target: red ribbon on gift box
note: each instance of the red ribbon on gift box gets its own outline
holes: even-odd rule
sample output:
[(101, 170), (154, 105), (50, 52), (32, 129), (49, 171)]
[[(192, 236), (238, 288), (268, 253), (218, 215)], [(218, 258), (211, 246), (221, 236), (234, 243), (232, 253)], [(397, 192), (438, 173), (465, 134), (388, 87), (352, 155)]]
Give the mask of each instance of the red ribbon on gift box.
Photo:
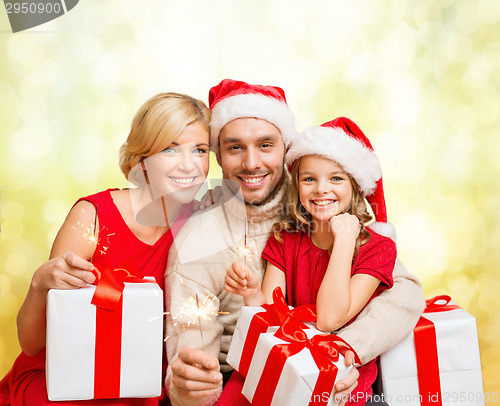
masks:
[[(436, 334), (434, 323), (430, 320), (422, 316), (418, 322), (414, 330), (414, 337), (418, 379), (420, 398), (422, 406), (442, 406), (442, 399), (437, 347)], [(461, 308), (457, 304), (450, 304), (451, 298), (446, 295), (441, 295), (430, 299), (426, 300), (426, 308), (423, 313), (443, 312)]]
[[(267, 332), (268, 327), (273, 326), (279, 326), (288, 315), (300, 322), (312, 322), (316, 321), (316, 305), (303, 305), (291, 310), (286, 303), (284, 295), (280, 287), (276, 287), (273, 292), (273, 304), (264, 304), (262, 307), (266, 310), (254, 315), (250, 323), (241, 356), (238, 371), (243, 377), (247, 376), (248, 371), (260, 334)], [(309, 328), (301, 323), (301, 328)]]
[[(93, 272), (96, 277), (94, 284), (96, 288), (91, 303), (96, 306), (95, 360), (94, 373), (94, 399), (120, 398), (121, 349), (123, 288), (125, 282), (139, 283), (154, 282), (150, 280), (144, 280), (142, 275), (136, 272), (132, 273), (125, 268), (113, 269), (106, 269), (102, 273), (95, 267)], [(128, 265), (127, 268), (134, 269)]]
[(288, 342), (288, 344), (276, 344), (270, 351), (253, 397), (252, 404), (262, 406), (266, 406), (271, 404), (277, 386), (285, 363), (288, 358), (307, 348), (310, 352), (319, 370), (319, 375), (314, 388), (309, 406), (327, 405), (328, 401), (323, 394), (332, 392), (337, 374), (339, 368), (333, 363), (339, 360), (339, 354), (344, 355), (348, 349), (355, 354), (355, 362), (361, 364), (359, 357), (351, 346), (341, 338), (332, 334), (324, 334), (316, 335), (309, 339), (297, 320), (288, 315), (274, 336)]

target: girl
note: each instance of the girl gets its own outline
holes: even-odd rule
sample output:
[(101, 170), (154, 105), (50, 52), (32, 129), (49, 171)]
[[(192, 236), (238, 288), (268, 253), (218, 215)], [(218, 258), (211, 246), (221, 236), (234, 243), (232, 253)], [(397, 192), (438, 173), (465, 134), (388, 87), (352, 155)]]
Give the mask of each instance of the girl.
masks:
[[(69, 213), (54, 241), (49, 260), (35, 271), (25, 300), (18, 314), (18, 336), (23, 352), (16, 361), (12, 369), (0, 384), (0, 404), (36, 406), (49, 404), (45, 383), (46, 296), (49, 289), (77, 289), (95, 280), (92, 269), (118, 268), (126, 261), (142, 274), (154, 277), (163, 289), (167, 256), (175, 234), (192, 212), (194, 196), (206, 177), (209, 165), (209, 130), (210, 112), (203, 102), (185, 95), (174, 93), (162, 93), (150, 99), (140, 108), (133, 121), (131, 131), (120, 151), (120, 166), (125, 176), (138, 187), (131, 189), (110, 189), (78, 200)], [(57, 402), (58, 405), (88, 404), (111, 405), (159, 405), (159, 399), (114, 399), (71, 402)], [(98, 238), (88, 238), (88, 229), (93, 234)], [(161, 402), (166, 405), (168, 401), (164, 395)]]
[[(292, 179), (292, 189), (288, 201), (290, 212), (289, 217), (274, 226), (273, 232), (262, 254), (268, 265), (262, 285), (253, 271), (244, 268), (241, 263), (235, 262), (227, 271), (225, 289), (230, 292), (242, 295), (246, 305), (258, 305), (271, 302), (273, 288), (280, 286), (286, 294), (288, 303), (293, 306), (315, 303), (317, 308), (317, 328), (328, 332), (336, 330), (353, 320), (368, 302), (382, 290), (391, 288), (393, 283), (392, 274), (396, 258), (396, 247), (394, 241), (377, 233), (373, 229), (389, 233), (392, 227), (387, 221), (382, 185), (380, 164), (369, 141), (355, 123), (348, 119), (342, 117), (306, 131), (292, 145), (286, 156)], [(365, 405), (372, 393), (371, 387), (377, 375), (375, 359), (359, 369), (358, 387), (351, 395), (348, 405)], [(367, 229), (366, 224), (371, 218), (365, 202), (366, 197), (378, 221)]]

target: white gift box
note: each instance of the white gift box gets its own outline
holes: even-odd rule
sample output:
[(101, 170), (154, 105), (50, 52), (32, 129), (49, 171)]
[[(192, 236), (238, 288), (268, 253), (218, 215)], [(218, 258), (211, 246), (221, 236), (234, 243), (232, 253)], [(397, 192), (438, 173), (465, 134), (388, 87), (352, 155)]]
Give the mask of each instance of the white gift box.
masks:
[[(243, 306), (240, 311), (237, 323), (232, 338), (230, 347), (226, 359), (227, 363), (240, 373), (240, 363), (243, 350), (246, 341), (250, 330), (249, 328), (253, 319), (257, 314), (266, 312), (265, 308), (253, 306)], [(279, 326), (269, 326), (267, 328), (265, 332), (276, 332)], [(242, 374), (246, 377), (246, 372)]]
[[(288, 358), (285, 363), (282, 371), (276, 371), (280, 376), (270, 405), (275, 406), (291, 406), (308, 405), (311, 399), (315, 385), (319, 375), (319, 370), (308, 349), (304, 348), (298, 353)], [(265, 333), (260, 335), (250, 367), (242, 390), (242, 393), (251, 403), (255, 395), (257, 387), (272, 348), (278, 344), (289, 344), (279, 338), (275, 337), (274, 333)], [(348, 375), (351, 368), (345, 366), (344, 357), (339, 354), (339, 360), (335, 362), (331, 361), (338, 369), (335, 383)], [(333, 400), (334, 391), (331, 393), (322, 392), (320, 396), (324, 399), (329, 399), (327, 404), (330, 406), (339, 404)], [(304, 331), (309, 339), (315, 335), (324, 333), (313, 328), (310, 328)]]
[[(484, 405), (484, 398), (476, 323), (475, 318), (460, 307), (446, 311), (426, 312), (422, 316), (434, 324), (439, 372), (440, 394), (442, 405), (465, 406), (479, 406)], [(414, 331), (395, 347), (380, 356), (380, 372), (382, 380), (384, 400), (392, 406), (419, 406), (425, 404), (437, 404), (438, 393), (433, 392), (420, 394)], [(427, 356), (432, 353), (426, 345)]]
[[(96, 286), (89, 286), (76, 290), (49, 290), (47, 298), (47, 314), (46, 375), (48, 396), (50, 400), (81, 400), (94, 398), (94, 387), (96, 328), (96, 307), (91, 302)], [(160, 397), (162, 385), (163, 313), (163, 292), (156, 283), (125, 283), (123, 295), (121, 339), (120, 382), (119, 397), (127, 398)]]

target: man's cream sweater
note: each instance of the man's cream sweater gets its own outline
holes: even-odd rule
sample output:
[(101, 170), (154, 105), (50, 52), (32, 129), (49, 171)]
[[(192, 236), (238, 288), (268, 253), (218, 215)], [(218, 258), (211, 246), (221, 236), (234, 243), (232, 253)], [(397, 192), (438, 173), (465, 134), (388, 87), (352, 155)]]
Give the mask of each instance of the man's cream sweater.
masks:
[[(244, 262), (262, 278), (265, 270), (265, 262), (260, 256), (270, 235), (272, 226), (282, 216), (285, 203), (285, 192), (289, 185), (286, 181), (272, 200), (261, 206), (245, 206), (239, 198), (226, 189), (221, 199), (213, 208), (195, 214), (187, 221), (177, 236), (170, 252), (166, 275), (166, 301), (168, 313), (166, 346), (169, 364), (173, 361), (181, 348), (199, 348), (219, 358), (222, 372), (232, 369), (225, 361), (240, 309), (243, 304), (242, 297), (224, 291), (225, 270), (235, 261)], [(364, 362), (371, 360), (395, 345), (410, 333), (424, 308), (424, 297), (419, 281), (398, 262), (394, 271), (394, 287), (373, 299), (353, 323), (337, 333), (352, 345)], [(186, 313), (186, 306), (197, 297), (201, 305), (210, 304), (215, 312), (223, 312), (209, 320), (201, 320), (202, 337), (197, 319)], [(218, 396), (198, 401), (185, 401), (180, 398), (171, 382), (171, 371), (169, 367), (166, 382), (172, 405), (207, 405), (215, 403)], [(244, 255), (245, 240), (250, 252)]]

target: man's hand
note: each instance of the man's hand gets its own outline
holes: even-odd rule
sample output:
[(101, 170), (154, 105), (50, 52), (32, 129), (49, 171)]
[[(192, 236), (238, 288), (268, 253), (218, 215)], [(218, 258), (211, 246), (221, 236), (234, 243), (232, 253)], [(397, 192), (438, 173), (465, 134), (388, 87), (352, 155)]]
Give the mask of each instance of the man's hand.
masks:
[[(340, 401), (339, 406), (344, 406), (349, 399), (349, 396), (353, 390), (357, 387), (358, 383), (357, 381), (359, 377), (359, 371), (354, 366), (350, 371), (349, 375), (335, 384), (335, 400)], [(345, 365), (348, 366), (353, 365), (354, 361), (354, 353), (351, 351), (346, 351), (345, 356)]]
[(201, 350), (185, 348), (179, 351), (178, 358), (171, 364), (172, 374), (172, 383), (175, 387), (179, 396), (187, 400), (213, 396), (222, 390), (222, 373), (221, 375), (218, 359)]

